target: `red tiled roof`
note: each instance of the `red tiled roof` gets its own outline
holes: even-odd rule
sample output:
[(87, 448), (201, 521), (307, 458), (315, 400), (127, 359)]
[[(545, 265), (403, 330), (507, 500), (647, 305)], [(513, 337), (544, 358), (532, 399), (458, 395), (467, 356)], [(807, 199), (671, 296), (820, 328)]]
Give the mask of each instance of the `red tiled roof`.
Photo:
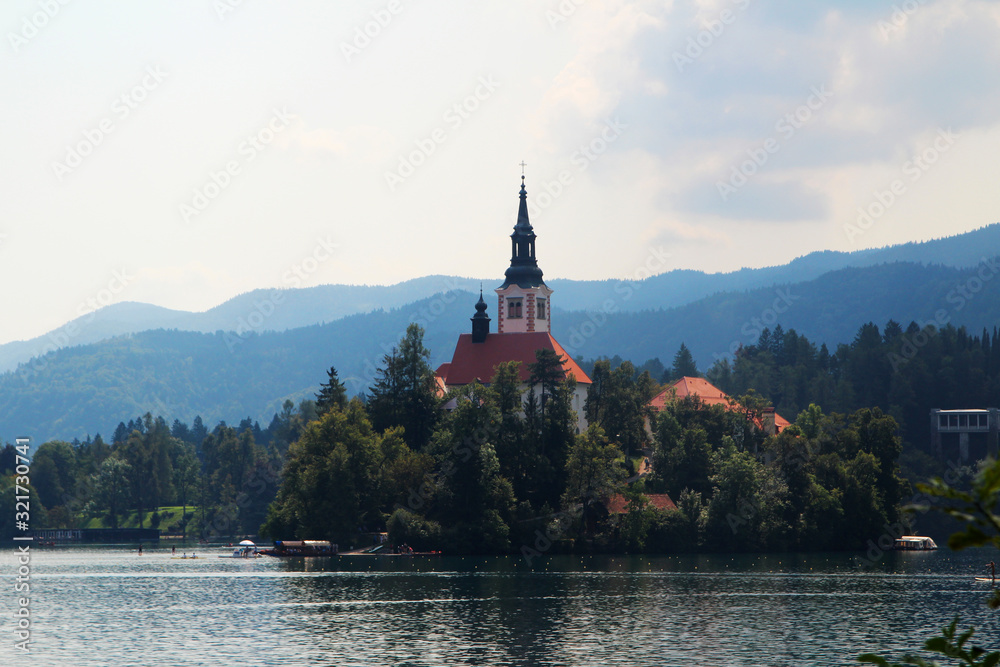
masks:
[(449, 387), (469, 384), (477, 379), (483, 383), (489, 383), (495, 374), (495, 367), (505, 361), (520, 361), (519, 376), (521, 382), (527, 383), (530, 378), (529, 364), (535, 363), (537, 350), (550, 349), (564, 359), (563, 366), (565, 377), (572, 373), (579, 384), (591, 384), (591, 380), (548, 332), (528, 333), (489, 333), (483, 343), (473, 343), (471, 334), (460, 334), (452, 361), (441, 365), (436, 373)]
[[(705, 405), (722, 405), (728, 409), (730, 405), (726, 394), (705, 379), (685, 376), (671, 384), (649, 402), (656, 413), (663, 410), (667, 401), (673, 401), (672, 390), (675, 392), (677, 401), (689, 396), (697, 396)], [(776, 429), (779, 433), (791, 424), (785, 418), (774, 412)]]
[(729, 406), (727, 395), (705, 379), (685, 376), (673, 383), (651, 401), (651, 405), (658, 411), (662, 410), (666, 401), (670, 399), (670, 390), (673, 389), (676, 393), (676, 398), (681, 399), (691, 396), (698, 396), (702, 402), (708, 405), (722, 404), (725, 408)]
[[(667, 494), (643, 494), (648, 501), (649, 505), (659, 510), (672, 510), (677, 509), (676, 505)], [(620, 493), (608, 498), (607, 507), (609, 514), (625, 514), (628, 510), (628, 499)]]

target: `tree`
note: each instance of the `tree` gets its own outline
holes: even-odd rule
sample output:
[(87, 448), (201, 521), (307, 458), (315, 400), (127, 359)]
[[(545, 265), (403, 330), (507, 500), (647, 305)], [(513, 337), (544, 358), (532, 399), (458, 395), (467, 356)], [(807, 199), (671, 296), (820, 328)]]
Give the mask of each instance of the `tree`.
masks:
[(494, 395), (479, 383), (475, 382), (465, 387), (455, 396), (456, 406), (435, 436), (435, 441), (444, 455), (442, 468), (444, 472), (443, 485), (434, 518), (440, 517), (450, 544), (461, 552), (482, 553), (507, 550), (515, 498), (510, 481), (501, 474), (501, 466), (493, 443), (500, 421), (500, 413)]
[(346, 410), (333, 410), (307, 425), (300, 438), (290, 446), (277, 497), (268, 511), (260, 532), (276, 537), (308, 539), (335, 539), (352, 543), (360, 529), (378, 527), (382, 520), (382, 452), (381, 443), (384, 438), (400, 438), (398, 428), (380, 435), (375, 432), (359, 400), (350, 401)]
[(131, 466), (121, 458), (113, 456), (103, 462), (91, 485), (92, 491), (91, 501), (88, 505), (88, 513), (102, 516), (106, 522), (114, 529), (118, 529), (122, 517), (128, 509), (130, 500), (132, 496), (129, 487), (132, 476)]
[[(577, 420), (571, 404), (577, 383), (572, 375), (563, 379), (562, 359), (552, 350), (544, 349), (536, 351), (536, 362), (529, 365), (530, 373), (528, 396), (525, 405), (525, 448), (529, 457), (529, 486), (531, 493), (526, 499), (539, 508), (546, 503), (552, 506), (558, 504), (561, 490), (565, 488), (567, 454), (575, 439)], [(535, 386), (541, 390), (536, 397)]]
[(0, 476), (15, 472), (17, 451), (14, 445), (10, 443), (6, 443), (2, 450), (0, 450)]
[[(948, 546), (954, 550), (976, 547), (990, 546), (1000, 549), (1000, 516), (996, 512), (1000, 504), (1000, 461), (991, 459), (986, 461), (975, 476), (970, 491), (961, 491), (950, 486), (938, 477), (925, 484), (918, 484), (918, 490), (926, 496), (928, 501), (934, 498), (947, 500), (948, 504), (942, 507), (934, 507), (928, 502), (916, 503), (907, 509), (923, 512), (933, 508), (949, 515), (961, 522), (961, 529), (950, 536)], [(979, 646), (966, 647), (975, 632), (975, 627), (958, 634), (958, 619), (957, 615), (950, 624), (942, 628), (942, 634), (924, 641), (924, 650), (949, 658), (959, 664), (974, 667), (994, 667), (1000, 663), (1000, 651), (988, 651)], [(907, 652), (899, 663), (891, 663), (885, 657), (874, 654), (864, 654), (858, 657), (859, 662), (873, 664), (883, 667), (902, 667), (906, 665), (921, 667), (933, 667), (938, 664)], [(994, 588), (986, 604), (993, 610), (1000, 608), (1000, 589)]]
[(190, 432), (190, 442), (195, 445), (196, 451), (200, 451), (202, 443), (205, 438), (208, 434), (208, 430), (205, 426), (200, 415), (199, 415), (194, 418)]
[(522, 408), (521, 390), (519, 372), (520, 362), (512, 361), (498, 364), (489, 387), (488, 399), (495, 404), (498, 412), (498, 420), (496, 436), (493, 440), (495, 450), (501, 466), (501, 474), (511, 482), (517, 499), (528, 497), (528, 472), (527, 468), (530, 457), (526, 450), (525, 429), (520, 415)]
[(73, 500), (76, 483), (74, 475), (77, 463), (74, 449), (69, 443), (61, 441), (51, 441), (42, 444), (34, 453), (32, 458), (31, 479), (38, 492), (41, 503), (50, 509), (67, 504)]
[(619, 447), (613, 443), (609, 443), (602, 429), (598, 426), (593, 424), (588, 427), (587, 433), (577, 436), (570, 450), (567, 462), (567, 481), (562, 503), (568, 506), (581, 505), (585, 532), (592, 525), (594, 518), (594, 508), (598, 505), (606, 505), (610, 497), (619, 490), (625, 478), (625, 471), (619, 463), (622, 453)]
[(316, 408), (319, 415), (325, 414), (329, 410), (336, 408), (341, 410), (345, 408), (347, 404), (347, 399), (346, 388), (339, 380), (337, 371), (335, 367), (331, 366), (327, 373), (328, 377), (327, 382), (321, 385), (320, 392), (316, 394)]
[(539, 387), (540, 414), (543, 422), (545, 419), (545, 412), (548, 399), (555, 394), (559, 383), (564, 377), (563, 362), (566, 360), (551, 349), (541, 349), (536, 351), (536, 361), (529, 365), (530, 376), (529, 383), (532, 387)]
[(595, 365), (591, 386), (588, 391), (585, 407), (588, 423), (600, 425), (613, 441), (619, 444), (628, 458), (633, 452), (646, 448), (648, 442), (646, 420), (650, 418), (649, 402), (655, 395), (657, 388), (647, 371), (635, 378), (635, 370), (632, 364), (626, 360), (612, 372), (608, 361), (600, 359)]
[(420, 450), (429, 442), (438, 418), (438, 403), (433, 373), (428, 363), (429, 352), (423, 344), (424, 331), (418, 324), (410, 323), (398, 347), (383, 357), (383, 366), (379, 369), (367, 401), (368, 411), (375, 428), (381, 432), (399, 425), (403, 427), (405, 440), (412, 449)]
[(692, 354), (683, 341), (674, 357), (671, 372), (671, 380), (677, 380), (683, 377), (701, 377)]
[(163, 417), (153, 418), (149, 412), (139, 422), (143, 428), (135, 428), (128, 437), (125, 443), (116, 449), (130, 466), (131, 477), (130, 482), (133, 506), (137, 512), (140, 528), (142, 527), (146, 510), (155, 510), (165, 499), (173, 497), (172, 483), (173, 479), (172, 463), (170, 455), (174, 441), (170, 435), (170, 431)]
[(175, 450), (175, 457), (173, 465), (173, 484), (178, 496), (177, 499), (182, 503), (182, 515), (181, 524), (182, 534), (186, 539), (187, 523), (187, 507), (191, 492), (195, 487), (200, 476), (200, 466), (193, 446), (186, 442), (179, 441)]

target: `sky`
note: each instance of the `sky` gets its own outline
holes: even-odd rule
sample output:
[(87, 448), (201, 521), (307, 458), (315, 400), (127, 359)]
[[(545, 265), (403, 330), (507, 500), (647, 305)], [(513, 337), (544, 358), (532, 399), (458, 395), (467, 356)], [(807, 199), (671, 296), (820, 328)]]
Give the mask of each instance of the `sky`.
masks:
[(0, 181), (0, 272), (5, 288), (0, 343), (38, 336), (98, 307), (128, 300), (199, 312), (252, 289), (327, 284), (389, 284), (434, 273), (500, 281), (509, 260), (508, 236), (515, 221), (523, 162), (539, 261), (546, 278), (592, 279), (641, 277), (646, 267), (716, 272), (780, 264), (816, 250), (855, 250), (957, 234), (998, 221), (1000, 118), (1000, 3), (963, 0), (850, 1), (668, 0), (450, 0), (167, 0), (124, 3), (95, 0), (5, 0), (0, 7)]

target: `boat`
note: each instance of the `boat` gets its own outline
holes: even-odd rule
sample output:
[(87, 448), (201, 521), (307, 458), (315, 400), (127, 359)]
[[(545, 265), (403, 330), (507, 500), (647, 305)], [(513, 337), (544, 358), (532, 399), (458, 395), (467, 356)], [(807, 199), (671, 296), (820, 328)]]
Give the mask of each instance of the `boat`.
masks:
[(932, 538), (923, 536), (909, 536), (905, 535), (894, 540), (893, 545), (893, 550), (923, 551), (928, 550), (936, 550), (938, 547)]
[(369, 556), (392, 557), (433, 556), (442, 556), (442, 551), (415, 551), (410, 547), (403, 545), (396, 547), (386, 544), (381, 544), (376, 546), (364, 549), (342, 553), (341, 556)]
[(338, 555), (338, 545), (324, 540), (275, 540), (273, 548), (262, 550), (260, 554), (276, 557), (326, 557)]
[(244, 540), (239, 543), (238, 548), (234, 549), (231, 555), (219, 555), (218, 558), (229, 558), (246, 559), (259, 557), (261, 554), (257, 549), (255, 543), (249, 540)]
[(233, 551), (231, 555), (218, 555), (218, 558), (233, 559), (251, 559), (260, 557), (263, 553), (252, 549), (242, 548), (238, 548)]

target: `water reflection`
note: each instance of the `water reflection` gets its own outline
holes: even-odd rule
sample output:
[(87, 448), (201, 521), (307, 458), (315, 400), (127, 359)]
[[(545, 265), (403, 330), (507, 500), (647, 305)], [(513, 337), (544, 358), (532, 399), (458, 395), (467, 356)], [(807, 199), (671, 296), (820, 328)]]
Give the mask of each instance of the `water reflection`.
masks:
[[(140, 558), (125, 549), (61, 549), (39, 553), (33, 562), (35, 631), (31, 665), (191, 665), (229, 663), (277, 664), (536, 665), (846, 664), (862, 651), (912, 648), (957, 613), (980, 627), (980, 637), (997, 637), (998, 622), (983, 604), (986, 588), (972, 579), (994, 555), (979, 553), (889, 554), (871, 570), (858, 570), (845, 554), (741, 556), (613, 557), (557, 557), (537, 560), (531, 569), (519, 558), (431, 558), (221, 559), (173, 560), (168, 553), (149, 552)], [(0, 567), (7, 591), (14, 554), (1, 552)]]

